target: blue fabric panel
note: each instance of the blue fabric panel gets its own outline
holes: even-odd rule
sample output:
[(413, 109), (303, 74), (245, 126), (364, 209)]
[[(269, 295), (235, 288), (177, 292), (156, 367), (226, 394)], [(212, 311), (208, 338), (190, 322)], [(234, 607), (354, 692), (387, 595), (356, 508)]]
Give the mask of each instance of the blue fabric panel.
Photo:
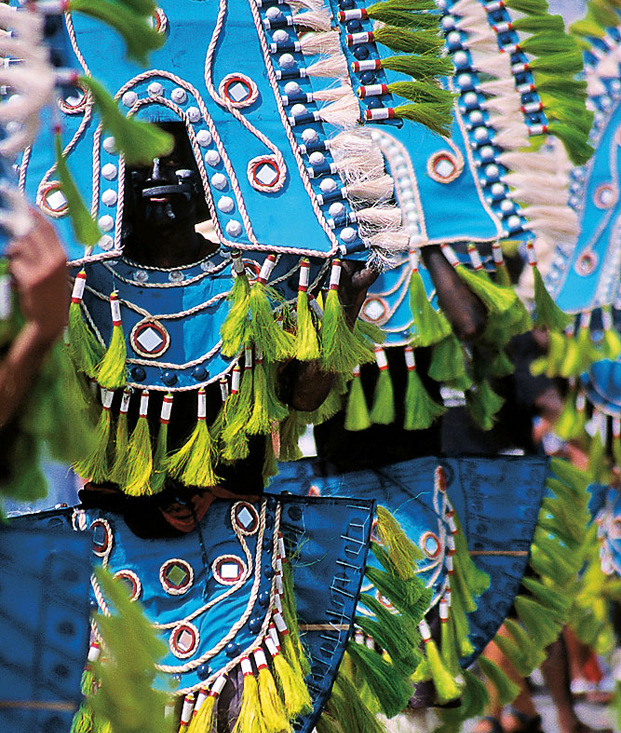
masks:
[[(89, 629), (89, 539), (68, 531), (64, 520), (41, 514), (37, 521), (21, 522), (0, 528), (0, 731), (69, 731), (71, 720), (80, 702), (80, 680), (88, 647)], [(49, 524), (60, 523), (66, 530), (60, 533)]]
[(596, 407), (603, 412), (614, 417), (621, 417), (621, 361), (602, 360), (593, 364), (587, 373), (582, 375), (581, 380), (589, 401)]

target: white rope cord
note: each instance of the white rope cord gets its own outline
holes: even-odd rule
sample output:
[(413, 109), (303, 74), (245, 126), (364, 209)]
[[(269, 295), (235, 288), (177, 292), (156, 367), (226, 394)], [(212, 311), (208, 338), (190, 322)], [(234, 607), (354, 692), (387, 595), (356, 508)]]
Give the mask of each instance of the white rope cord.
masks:
[[(196, 659), (190, 661), (183, 665), (156, 665), (157, 669), (164, 672), (173, 673), (186, 672), (194, 669), (215, 656), (233, 639), (237, 633), (245, 624), (254, 609), (258, 596), (261, 582), (262, 570), (261, 560), (263, 551), (262, 545), (265, 528), (266, 500), (263, 499), (256, 543), (255, 566), (255, 575), (247, 606), (239, 618), (224, 637), (212, 648)], [(233, 660), (223, 669), (227, 670), (233, 668), (238, 660)], [(267, 612), (267, 616), (271, 615), (271, 607)], [(223, 673), (223, 670), (219, 670), (218, 675)], [(257, 646), (254, 641), (252, 647)], [(209, 682), (210, 677), (204, 684)]]
[[(226, 260), (208, 271), (204, 271), (190, 278), (177, 282), (159, 283), (141, 282), (121, 275), (110, 265), (106, 263), (102, 263), (105, 269), (109, 271), (118, 281), (140, 288), (163, 289), (188, 286), (202, 280), (207, 277), (217, 274), (230, 265), (230, 261)], [(138, 264), (137, 269), (143, 270), (144, 268)], [(152, 270), (160, 271), (157, 267)], [(161, 271), (166, 273), (166, 270)], [(176, 269), (181, 270), (181, 268)]]
[(192, 264), (172, 267), (167, 268), (154, 266), (144, 265), (131, 259), (124, 254), (120, 259), (127, 265), (135, 268), (149, 271), (164, 272), (171, 272), (183, 270), (189, 267), (201, 264), (210, 260), (218, 255), (221, 255), (225, 261), (230, 263), (230, 255), (227, 253), (223, 253), (218, 249)]
[[(207, 611), (214, 606), (239, 590), (247, 581), (253, 571), (253, 559), (244, 537), (236, 531), (236, 534), (240, 543), (247, 562), (247, 572), (242, 578), (224, 592), (207, 603), (192, 612), (184, 618), (163, 624), (152, 623), (152, 627), (159, 629), (171, 629), (184, 622), (190, 622)], [(236, 526), (232, 523), (234, 530)], [(204, 581), (207, 582), (207, 577)]]
[[(283, 105), (275, 73), (271, 61), (271, 57), (265, 36), (265, 30), (262, 23), (256, 0), (248, 0), (264, 59), (268, 80), (272, 89), (277, 107), (285, 133), (289, 141), (293, 155), (296, 161), (301, 180), (310, 200), (315, 215), (320, 225), (326, 234), (333, 247), (329, 256), (338, 251), (339, 243), (334, 233), (328, 225), (311, 184), (303, 159), (299, 151), (299, 147), (292, 130)], [(291, 248), (293, 253), (303, 254), (302, 250)]]
[[(155, 76), (159, 76), (168, 79), (184, 89), (194, 97), (204, 120), (208, 127), (221, 158), (237, 200), (238, 209), (242, 218), (249, 239), (254, 246), (261, 248), (254, 234), (250, 220), (246, 210), (238, 180), (230, 160), (227, 154), (216, 127), (198, 90), (180, 77), (167, 71), (154, 69), (138, 75), (126, 83), (116, 94), (115, 98), (120, 98), (127, 91), (137, 84)], [(192, 131), (190, 138), (205, 191), (208, 197), (207, 202), (210, 208), (213, 223), (220, 240), (234, 248), (238, 245), (227, 241), (220, 231), (215, 210), (200, 148), (196, 142), (193, 129), (182, 109), (162, 97), (155, 97), (148, 100), (139, 100), (130, 111), (134, 112), (142, 104), (155, 102), (163, 104), (176, 112), (180, 118), (185, 121), (188, 132)]]
[[(179, 696), (184, 695), (210, 685), (214, 682), (217, 677), (224, 674), (228, 675), (230, 671), (236, 667), (242, 658), (249, 655), (262, 644), (268, 632), (269, 626), (272, 620), (272, 614), (274, 607), (274, 598), (277, 593), (275, 575), (272, 580), (270, 592), (270, 605), (264, 619), (262, 628), (253, 641), (234, 659), (222, 668), (213, 673), (206, 681), (192, 686), (175, 691), (175, 695)], [(273, 534), (274, 546), (276, 548), (273, 552), (274, 558), (278, 544), (277, 540), (280, 529), (282, 506), (279, 501), (276, 508)], [(262, 519), (264, 519), (264, 508), (262, 511)]]
[(75, 32), (71, 11), (67, 10), (64, 15), (67, 30), (73, 51), (86, 76), (92, 76), (91, 72), (79, 48)]
[(21, 162), (19, 168), (18, 189), (22, 195), (25, 195), (26, 176), (27, 170), (31, 155), (32, 151), (32, 146), (28, 145), (24, 150)]
[[(150, 313), (146, 310), (123, 298), (119, 298), (119, 302), (131, 310), (146, 318), (150, 318), (158, 320), (174, 320), (193, 315), (198, 312), (214, 305), (228, 296), (229, 292), (224, 292), (216, 295), (209, 300), (196, 305), (189, 309), (175, 313), (156, 315)], [(110, 302), (110, 297), (96, 290), (87, 284), (86, 290), (102, 301)]]
[(214, 86), (212, 75), (214, 58), (218, 41), (225, 21), (228, 0), (220, 0), (217, 20), (208, 48), (205, 60), (204, 73), (204, 79), (207, 90), (214, 101), (224, 108), (240, 122), (247, 130), (261, 141), (274, 155), (280, 169), (286, 174), (287, 167), (280, 149), (265, 135), (247, 120), (244, 115), (227, 100), (220, 96)]
[[(195, 360), (180, 364), (133, 358), (126, 358), (127, 363), (136, 365), (172, 369), (187, 369), (201, 364), (209, 360), (220, 351), (222, 344), (222, 339), (208, 352)], [(198, 384), (190, 389), (196, 389), (202, 385)]]

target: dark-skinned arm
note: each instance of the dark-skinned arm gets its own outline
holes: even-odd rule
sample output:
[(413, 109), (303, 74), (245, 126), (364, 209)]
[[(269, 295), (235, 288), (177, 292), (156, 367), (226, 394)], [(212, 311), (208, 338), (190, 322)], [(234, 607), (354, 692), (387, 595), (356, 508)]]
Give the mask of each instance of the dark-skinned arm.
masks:
[(52, 226), (38, 212), (32, 211), (34, 222), (29, 233), (12, 241), (8, 249), (9, 269), (13, 278), (24, 324), (12, 343), (0, 366), (0, 428), (5, 427), (17, 413), (24, 398), (33, 384), (48, 353), (61, 334), (67, 318), (69, 299), (65, 255)]
[(445, 257), (438, 245), (422, 246), (420, 250), (424, 262), (429, 272), (435, 287), (440, 307), (448, 319), (457, 338), (463, 341), (471, 341), (481, 336), (487, 325), (487, 310), (481, 301), (468, 287)]
[[(301, 411), (314, 411), (325, 401), (334, 383), (335, 375), (322, 371), (319, 360), (304, 362), (293, 360), (284, 366), (280, 374), (279, 387), (279, 396), (287, 404), (294, 409)], [(339, 286), (339, 298), (343, 306), (345, 317), (350, 328), (353, 329), (359, 312), (366, 297), (367, 291), (378, 275), (376, 271), (365, 268), (363, 263), (343, 261)]]

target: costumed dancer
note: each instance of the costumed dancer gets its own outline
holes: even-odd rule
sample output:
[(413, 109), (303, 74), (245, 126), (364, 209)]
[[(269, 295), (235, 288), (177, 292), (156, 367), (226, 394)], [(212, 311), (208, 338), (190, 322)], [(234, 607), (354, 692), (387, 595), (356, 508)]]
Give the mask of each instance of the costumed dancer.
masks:
[[(281, 424), (292, 407), (307, 414), (318, 408), (336, 381), (338, 395), (356, 363), (372, 357), (372, 341), (355, 317), (374, 273), (334, 257), (384, 262), (396, 243), (357, 224), (359, 207), (390, 198), (392, 181), (371, 138), (349, 158), (333, 156), (334, 128), (355, 126), (361, 115), (358, 101), (345, 79), (335, 90), (328, 78), (343, 76), (346, 65), (328, 14), (304, 7), (232, 2), (215, 7), (177, 0), (154, 9), (155, 30), (163, 45), (146, 71), (136, 65), (143, 53), (129, 42), (125, 63), (119, 39), (97, 21), (78, 16), (79, 2), (44, 8), (64, 12), (63, 22), (75, 59), (83, 72), (59, 102), (64, 126), (60, 133), (46, 126), (20, 166), (20, 183), (64, 234), (74, 277), (67, 346), (79, 376), (85, 414), (96, 413), (95, 447), (74, 466), (87, 481), (81, 509), (55, 513), (60, 532), (69, 526), (92, 533), (94, 558), (129, 585), (131, 600), (140, 599), (168, 650), (158, 668), (177, 684), (170, 713), (181, 730), (210, 730), (215, 714), (221, 729), (281, 731), (301, 715), (299, 729), (310, 730), (326, 701), (346, 645), (352, 662), (389, 716), (401, 710), (409, 695), (408, 674), (418, 666), (420, 632), (430, 660), (436, 648), (424, 625), (414, 632), (427, 604), (425, 587), (415, 576), (410, 545), (388, 517), (379, 517), (385, 545), (371, 544), (382, 566), (368, 571), (402, 615), (385, 614), (376, 604), (369, 632), (383, 633), (383, 648), (402, 646), (394, 662), (383, 659), (349, 636), (371, 537), (374, 501), (263, 499), (263, 480), (273, 472)], [(98, 729), (109, 721), (110, 671), (93, 659), (85, 674), (84, 689), (95, 693), (73, 723), (76, 730)], [(104, 572), (93, 578), (94, 600), (105, 618), (94, 622), (94, 633), (114, 652), (111, 608), (124, 606)], [(363, 704), (352, 703), (353, 686), (343, 677), (332, 695), (331, 719), (374, 721)], [(404, 62), (437, 63), (441, 46), (426, 15), (422, 32), (401, 31), (426, 57), (399, 55)], [(321, 316), (288, 282), (308, 267), (302, 256), (313, 258), (307, 286), (311, 293), (327, 277), (330, 287)], [(310, 666), (298, 637), (291, 574), (295, 582)], [(205, 208), (213, 226), (215, 243), (194, 233)], [(396, 20), (417, 25), (422, 16), (415, 8)], [(77, 192), (90, 192), (92, 221)], [(379, 216), (400, 217), (395, 206), (381, 206)], [(301, 80), (293, 96), (288, 85), (293, 76)], [(299, 553), (298, 563), (287, 564), (290, 549)], [(144, 118), (158, 121), (160, 131), (144, 125)], [(128, 41), (147, 31), (138, 23)], [(157, 647), (147, 645), (146, 656), (157, 656)], [(364, 47), (376, 54), (371, 36)], [(113, 99), (95, 77), (113, 91)]]

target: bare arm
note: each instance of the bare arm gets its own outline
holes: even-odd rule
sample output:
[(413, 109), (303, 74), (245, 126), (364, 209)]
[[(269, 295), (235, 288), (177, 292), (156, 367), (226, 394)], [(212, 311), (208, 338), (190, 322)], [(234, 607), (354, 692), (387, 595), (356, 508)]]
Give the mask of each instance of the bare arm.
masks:
[[(312, 411), (318, 408), (325, 400), (333, 386), (335, 376), (321, 370), (319, 361), (303, 362), (293, 360), (286, 365), (281, 372), (280, 391), (281, 398), (294, 409), (302, 411)], [(343, 261), (339, 289), (339, 298), (343, 306), (348, 325), (353, 328), (359, 312), (366, 297), (367, 291), (379, 274), (371, 269), (365, 269), (362, 263)]]
[(485, 307), (478, 297), (470, 290), (444, 256), (439, 246), (435, 245), (430, 245), (421, 248), (422, 258), (430, 274), (436, 289), (439, 304), (449, 321), (457, 338), (464, 341), (470, 341), (480, 337), (485, 329), (487, 321), (487, 313)]
[(0, 364), (0, 427), (5, 426), (15, 415), (23, 399), (32, 385), (47, 354), (61, 333), (67, 318), (69, 295), (66, 274), (66, 259), (53, 228), (40, 214), (33, 212), (34, 224), (29, 234), (12, 240), (7, 253), (10, 261), (9, 268), (14, 280), (21, 312), (25, 322), (22, 328), (12, 343), (7, 354)]

